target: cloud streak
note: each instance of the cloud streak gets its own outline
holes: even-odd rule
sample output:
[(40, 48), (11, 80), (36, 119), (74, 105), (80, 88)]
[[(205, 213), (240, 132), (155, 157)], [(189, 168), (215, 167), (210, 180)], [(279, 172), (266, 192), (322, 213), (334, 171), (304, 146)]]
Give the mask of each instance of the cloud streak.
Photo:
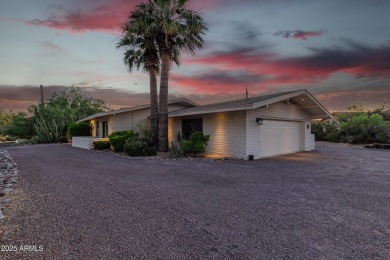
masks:
[(311, 37), (317, 37), (322, 35), (325, 33), (322, 31), (313, 31), (295, 30), (288, 30), (286, 31), (279, 31), (273, 34), (275, 36), (280, 36), (285, 38), (288, 39), (307, 40)]

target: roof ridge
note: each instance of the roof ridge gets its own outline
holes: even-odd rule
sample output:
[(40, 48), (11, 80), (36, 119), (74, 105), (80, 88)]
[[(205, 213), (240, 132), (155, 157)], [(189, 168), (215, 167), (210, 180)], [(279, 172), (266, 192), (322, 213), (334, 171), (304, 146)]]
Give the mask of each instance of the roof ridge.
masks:
[[(241, 101), (246, 101), (261, 98), (259, 97), (264, 97), (274, 95), (279, 96), (288, 94), (304, 90), (305, 89), (301, 89), (299, 90), (290, 91), (280, 92), (274, 92), (261, 95), (259, 95), (252, 97), (237, 99), (212, 103), (201, 105), (197, 106), (199, 107), (214, 106), (215, 106), (232, 103), (237, 103)], [(246, 102), (249, 103), (251, 102)], [(190, 107), (189, 109), (191, 109)]]

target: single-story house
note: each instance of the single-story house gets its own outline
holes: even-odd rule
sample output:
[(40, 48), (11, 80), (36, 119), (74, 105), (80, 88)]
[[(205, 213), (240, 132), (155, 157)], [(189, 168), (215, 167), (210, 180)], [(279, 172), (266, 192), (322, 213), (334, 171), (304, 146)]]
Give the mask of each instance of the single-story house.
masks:
[[(237, 100), (204, 105), (198, 105), (187, 99), (174, 100), (169, 103), (168, 135), (169, 141), (175, 141), (179, 132), (184, 137), (188, 137), (194, 131), (201, 131), (205, 134), (210, 135), (210, 139), (207, 149), (207, 155), (211, 157), (231, 157), (248, 159), (251, 154), (256, 159), (302, 151), (312, 151), (315, 147), (314, 136), (311, 132), (311, 119), (332, 119), (331, 113), (322, 105), (306, 90), (295, 91), (269, 94)], [(95, 114), (81, 120), (90, 122), (93, 128), (93, 136), (104, 137), (113, 132), (134, 128), (138, 125), (150, 126), (150, 105), (145, 105)]]

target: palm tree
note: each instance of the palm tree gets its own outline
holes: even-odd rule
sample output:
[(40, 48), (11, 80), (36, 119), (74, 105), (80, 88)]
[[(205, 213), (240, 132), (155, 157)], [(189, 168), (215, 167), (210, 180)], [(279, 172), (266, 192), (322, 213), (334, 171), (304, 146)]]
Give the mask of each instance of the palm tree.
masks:
[(147, 35), (133, 29), (131, 22), (142, 14), (143, 5), (141, 4), (138, 9), (131, 13), (128, 20), (125, 25), (123, 31), (123, 35), (116, 47), (125, 49), (123, 60), (130, 72), (135, 68), (139, 70), (142, 66), (143, 71), (148, 72), (150, 80), (150, 93), (151, 115), (152, 143), (156, 148), (158, 145), (158, 105), (157, 82), (157, 74), (159, 71), (159, 62), (160, 64), (159, 53), (155, 43), (155, 39)]
[(155, 37), (156, 42), (161, 60), (161, 76), (160, 85), (159, 108), (159, 151), (166, 151), (168, 148), (168, 88), (169, 72), (171, 64), (174, 58), (179, 59), (181, 49), (186, 49), (189, 53), (194, 54), (196, 49), (201, 48), (203, 43), (202, 35), (207, 29), (205, 24), (199, 13), (186, 8), (187, 0), (149, 0), (149, 2), (144, 4), (145, 8), (144, 16), (133, 23), (134, 28), (148, 35)]

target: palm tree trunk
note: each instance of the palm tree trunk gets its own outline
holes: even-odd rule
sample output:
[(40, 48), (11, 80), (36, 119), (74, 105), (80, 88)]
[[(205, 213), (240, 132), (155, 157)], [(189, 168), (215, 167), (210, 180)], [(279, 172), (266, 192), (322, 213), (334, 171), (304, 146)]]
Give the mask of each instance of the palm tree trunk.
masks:
[(165, 153), (168, 149), (168, 82), (169, 76), (170, 58), (169, 54), (165, 53), (162, 56), (161, 76), (160, 85), (159, 108), (159, 141), (158, 145), (159, 149), (158, 150)]
[(157, 81), (156, 70), (155, 69), (151, 69), (150, 71), (149, 69), (150, 83), (150, 94), (151, 114), (151, 120), (152, 138), (152, 142), (153, 144), (157, 149), (158, 145), (158, 102), (157, 85)]

